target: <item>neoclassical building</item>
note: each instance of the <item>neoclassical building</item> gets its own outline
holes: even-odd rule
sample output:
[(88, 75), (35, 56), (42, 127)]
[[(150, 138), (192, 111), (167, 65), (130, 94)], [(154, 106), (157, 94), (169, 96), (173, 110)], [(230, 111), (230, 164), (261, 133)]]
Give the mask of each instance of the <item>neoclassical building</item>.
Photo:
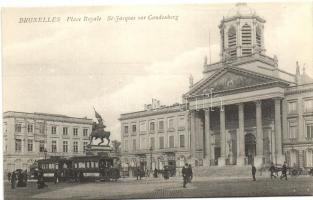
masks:
[[(236, 165), (240, 166), (252, 164), (256, 166), (267, 165), (273, 162), (281, 165), (286, 160), (289, 166), (313, 167), (313, 80), (306, 73), (304, 68), (301, 74), (299, 64), (295, 63), (295, 73), (287, 72), (280, 68), (277, 57), (270, 57), (265, 54), (264, 37), (265, 20), (257, 15), (254, 11), (243, 4), (239, 4), (223, 18), (219, 26), (221, 45), (220, 61), (209, 65), (205, 58), (203, 68), (203, 78), (195, 84), (191, 83), (189, 91), (183, 94), (184, 103), (180, 106), (183, 110), (171, 111), (171, 115), (182, 115), (186, 116), (184, 133), (189, 137), (185, 161), (198, 165), (215, 166)], [(122, 142), (130, 142), (129, 137), (125, 137), (125, 123), (131, 123), (126, 116), (133, 115), (137, 121), (152, 119), (156, 120), (159, 116), (159, 107), (154, 109), (121, 115), (122, 135)], [(131, 158), (131, 151), (125, 152), (127, 146), (123, 145), (124, 158)], [(180, 156), (175, 156), (176, 163), (180, 163)], [(180, 155), (179, 145), (176, 150)], [(145, 152), (148, 159), (149, 152)]]
[(68, 157), (73, 156), (85, 155), (85, 149), (89, 142), (89, 138), (92, 128), (92, 120), (85, 118), (79, 118), (62, 115), (43, 113), (32, 113), (9, 111), (3, 113), (3, 131), (4, 173), (11, 172), (17, 169), (28, 169), (33, 164), (35, 160), (47, 158), (54, 156)]

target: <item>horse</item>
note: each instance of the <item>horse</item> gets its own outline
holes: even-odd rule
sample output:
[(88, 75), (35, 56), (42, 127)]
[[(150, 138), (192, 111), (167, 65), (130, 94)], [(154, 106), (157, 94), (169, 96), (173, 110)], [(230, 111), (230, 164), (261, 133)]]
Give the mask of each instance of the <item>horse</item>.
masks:
[(100, 138), (102, 140), (100, 141), (102, 142), (98, 143), (98, 146), (104, 142), (103, 138), (104, 140), (104, 138), (108, 141), (107, 146), (109, 145), (110, 141), (109, 136), (110, 138), (110, 132), (108, 131), (106, 131), (102, 129), (96, 129), (92, 130), (90, 137), (90, 146), (94, 137), (96, 139)]

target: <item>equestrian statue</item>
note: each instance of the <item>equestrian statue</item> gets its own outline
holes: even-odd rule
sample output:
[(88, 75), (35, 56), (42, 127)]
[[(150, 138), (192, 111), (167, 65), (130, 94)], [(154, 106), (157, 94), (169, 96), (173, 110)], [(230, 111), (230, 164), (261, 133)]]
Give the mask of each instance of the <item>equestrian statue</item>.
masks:
[(98, 123), (94, 122), (93, 121), (92, 131), (90, 137), (90, 144), (88, 145), (91, 145), (93, 138), (98, 139), (98, 138), (102, 140), (100, 141), (102, 142), (98, 143), (98, 146), (104, 142), (104, 137), (107, 141), (107, 145), (105, 146), (109, 146), (110, 141), (109, 136), (110, 138), (110, 132), (108, 131), (106, 131), (103, 129), (107, 127), (103, 124), (103, 120), (100, 114), (96, 112), (95, 108), (95, 116), (97, 119)]

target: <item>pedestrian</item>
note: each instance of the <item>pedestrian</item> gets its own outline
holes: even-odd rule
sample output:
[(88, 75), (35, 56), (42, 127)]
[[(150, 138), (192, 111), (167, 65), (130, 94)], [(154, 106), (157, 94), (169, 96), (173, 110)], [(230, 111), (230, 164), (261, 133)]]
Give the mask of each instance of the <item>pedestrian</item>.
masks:
[(188, 170), (187, 168), (188, 172), (188, 181), (190, 184), (193, 178), (193, 176), (192, 167), (190, 163), (188, 166)]
[(44, 175), (42, 169), (39, 169), (38, 176), (37, 185), (38, 189), (41, 189), (45, 187), (48, 187), (48, 185), (46, 185), (44, 179)]
[(276, 171), (273, 161), (271, 164), (270, 170), (269, 168), (271, 175), (271, 180), (273, 177), (276, 178), (275, 174), (274, 176), (275, 169)]
[(57, 184), (59, 182), (58, 177), (58, 172), (56, 170), (54, 173), (54, 183)]
[(169, 170), (167, 166), (164, 168), (163, 176), (165, 180), (169, 179)]
[(255, 175), (256, 173), (256, 168), (252, 163), (252, 171), (253, 181), (256, 181)]
[(12, 176), (11, 172), (7, 172), (9, 173), (7, 174), (9, 183), (11, 182), (11, 176)]
[(188, 169), (188, 164), (186, 163), (184, 167), (182, 169), (183, 183), (183, 187), (186, 188), (186, 185), (188, 181), (187, 178), (188, 180), (188, 172), (187, 167)]
[(13, 171), (11, 178), (11, 188), (14, 189), (15, 189), (16, 183), (16, 173)]
[(141, 181), (141, 170), (138, 166), (136, 169), (136, 177), (138, 181), (140, 179)]
[(158, 176), (158, 171), (155, 167), (154, 173), (153, 174), (154, 178), (157, 178)]
[(27, 183), (28, 179), (27, 170), (25, 170), (24, 173), (24, 178), (23, 176), (24, 182), (24, 186), (27, 187)]
[(280, 179), (285, 178), (286, 181), (287, 179), (287, 166), (285, 161), (282, 167), (282, 174), (280, 178)]
[(84, 176), (83, 172), (80, 172), (79, 175), (79, 182), (82, 183), (84, 178)]
[(18, 173), (17, 181), (18, 179), (17, 186), (18, 187), (24, 187), (24, 182), (23, 184), (24, 180), (24, 177), (22, 172), (20, 170)]

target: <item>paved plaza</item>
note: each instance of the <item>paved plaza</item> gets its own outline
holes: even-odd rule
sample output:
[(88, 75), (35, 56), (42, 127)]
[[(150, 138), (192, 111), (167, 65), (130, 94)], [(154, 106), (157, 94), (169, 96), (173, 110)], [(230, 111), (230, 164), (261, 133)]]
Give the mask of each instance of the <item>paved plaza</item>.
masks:
[(29, 183), (27, 188), (17, 188), (13, 190), (9, 187), (9, 183), (5, 182), (5, 199), (114, 199), (137, 198), (163, 198), (186, 197), (232, 197), (244, 196), (248, 197), (255, 196), (274, 196), (313, 195), (313, 177), (305, 176), (307, 177), (290, 177), (287, 181), (283, 180), (260, 177), (254, 182), (249, 177), (237, 178), (209, 178), (205, 177), (201, 178), (195, 178), (194, 181), (185, 188), (182, 187), (182, 182), (180, 178), (172, 178), (168, 180), (146, 178), (141, 180), (129, 179), (122, 179), (115, 182), (106, 183), (102, 182), (86, 183), (81, 184), (73, 183), (60, 183), (58, 184), (48, 183), (48, 187), (41, 190), (37, 190), (35, 182)]

